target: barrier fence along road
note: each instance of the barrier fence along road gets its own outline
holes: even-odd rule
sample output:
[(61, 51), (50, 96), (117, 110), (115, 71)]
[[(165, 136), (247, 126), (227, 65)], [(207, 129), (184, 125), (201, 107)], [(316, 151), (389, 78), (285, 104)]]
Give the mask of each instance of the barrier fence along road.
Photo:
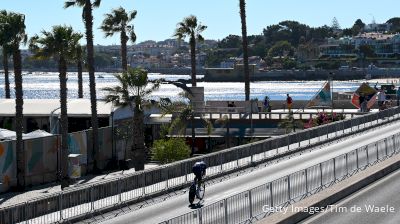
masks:
[[(98, 212), (110, 207), (117, 208), (129, 202), (154, 194), (187, 186), (194, 177), (191, 173), (192, 166), (196, 161), (203, 160), (208, 164), (207, 175), (211, 178), (222, 173), (231, 172), (250, 165), (254, 162), (264, 161), (283, 152), (287, 152), (300, 147), (306, 147), (319, 142), (337, 138), (373, 126), (399, 119), (399, 106), (372, 114), (368, 114), (348, 120), (344, 120), (318, 127), (308, 129), (278, 137), (232, 148), (185, 160), (130, 174), (124, 177), (108, 180), (94, 184), (77, 187), (49, 195), (29, 200), (27, 202), (5, 207), (0, 209), (0, 223), (7, 224), (22, 222), (31, 223), (45, 223), (70, 220), (77, 217)], [(292, 196), (302, 192), (299, 184), (305, 178), (315, 177), (319, 172), (326, 173), (328, 168), (336, 164), (344, 164), (339, 158), (332, 161), (328, 161), (318, 167), (306, 169), (304, 174), (294, 174), (293, 178), (288, 177), (272, 182), (268, 188), (270, 193), (266, 194), (263, 190), (256, 191), (249, 197), (250, 191), (239, 194), (235, 198), (245, 198), (252, 200), (250, 204), (261, 203), (258, 197), (272, 195), (281, 195), (271, 197), (274, 206), (290, 200), (296, 200)], [(240, 221), (258, 213), (252, 206), (241, 205), (244, 209), (233, 216), (226, 217), (227, 221), (235, 216), (239, 216)], [(238, 208), (233, 206), (231, 197), (218, 204), (210, 205), (217, 207), (224, 203), (224, 214)], [(346, 155), (346, 171), (352, 170), (352, 166), (357, 167), (363, 160), (357, 156), (357, 166), (352, 164), (353, 155)], [(306, 192), (322, 187), (318, 186), (316, 178), (306, 181)], [(190, 215), (207, 220), (212, 219), (207, 212), (203, 218), (201, 212), (207, 210), (204, 208)], [(322, 186), (326, 186), (327, 176), (321, 175)], [(291, 189), (286, 196), (280, 194), (284, 189)], [(335, 172), (340, 172), (340, 168), (334, 168)], [(220, 210), (214, 210), (207, 206), (209, 210), (215, 212)], [(250, 212), (246, 212), (244, 208), (248, 208)], [(279, 184), (286, 183), (289, 187)], [(337, 174), (334, 174), (336, 180)]]
[(163, 222), (160, 224), (187, 224), (218, 223), (230, 224), (237, 223), (251, 223), (272, 214), (274, 210), (278, 210), (313, 194), (317, 193), (326, 188), (353, 175), (366, 168), (399, 153), (400, 151), (400, 133), (351, 151), (331, 159), (310, 167), (241, 193), (232, 196), (178, 217), (173, 218)]

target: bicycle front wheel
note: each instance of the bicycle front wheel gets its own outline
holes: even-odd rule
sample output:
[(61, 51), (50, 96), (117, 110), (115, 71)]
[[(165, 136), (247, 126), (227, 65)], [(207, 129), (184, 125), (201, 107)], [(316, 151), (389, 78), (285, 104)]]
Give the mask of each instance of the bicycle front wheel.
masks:
[(205, 185), (203, 182), (197, 190), (197, 195), (198, 199), (202, 200), (204, 198), (205, 192)]

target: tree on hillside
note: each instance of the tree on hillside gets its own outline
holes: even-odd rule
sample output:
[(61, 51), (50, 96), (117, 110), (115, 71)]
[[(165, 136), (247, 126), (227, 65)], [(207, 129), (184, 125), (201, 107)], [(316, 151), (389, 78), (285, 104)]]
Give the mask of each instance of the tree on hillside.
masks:
[(294, 49), (291, 44), (287, 41), (280, 41), (270, 48), (268, 52), (268, 56), (273, 57), (284, 57), (288, 56), (290, 57), (294, 55)]
[(363, 23), (361, 19), (357, 19), (352, 28), (351, 27), (352, 33), (352, 35), (355, 36), (357, 35), (364, 30), (365, 24), (366, 23)]
[(394, 33), (399, 32), (400, 32), (400, 17), (396, 17), (392, 18), (387, 21), (385, 22), (392, 25), (391, 26), (390, 31)]
[(332, 20), (331, 28), (335, 31), (337, 31), (341, 29), (341, 27), (336, 17), (335, 16)]
[(218, 43), (218, 48), (240, 48), (241, 46), (241, 41), (242, 41), (240, 36), (236, 35), (228, 35), (228, 36), (224, 38), (220, 41)]
[(85, 31), (87, 43), (87, 63), (89, 75), (90, 100), (91, 102), (91, 115), (92, 137), (92, 144), (94, 155), (94, 171), (99, 172), (97, 165), (99, 158), (98, 159), (99, 152), (98, 129), (97, 103), (96, 89), (95, 74), (94, 63), (93, 28), (93, 17), (92, 13), (93, 9), (99, 7), (101, 3), (101, 0), (93, 0), (93, 4), (91, 0), (66, 0), (63, 8), (68, 8), (74, 6), (83, 8), (82, 16), (85, 26)]
[(34, 57), (38, 59), (45, 59), (52, 58), (58, 62), (60, 89), (61, 125), (61, 163), (62, 161), (61, 170), (61, 177), (63, 181), (61, 187), (63, 188), (68, 186), (68, 126), (67, 103), (67, 64), (73, 62), (75, 58), (75, 52), (80, 40), (83, 36), (79, 33), (75, 33), (71, 27), (63, 26), (54, 26), (51, 32), (42, 31), (42, 37), (35, 35), (30, 40), (29, 49), (34, 53)]
[(127, 13), (124, 8), (120, 7), (117, 9), (113, 9), (111, 13), (105, 15), (105, 18), (100, 28), (102, 29), (106, 37), (110, 37), (117, 33), (120, 33), (121, 47), (121, 51), (122, 65), (123, 71), (127, 71), (128, 66), (127, 65), (127, 43), (129, 39), (133, 44), (136, 40), (136, 35), (134, 31), (134, 26), (129, 24), (136, 16), (137, 12), (136, 10), (130, 11), (132, 12)]
[(187, 37), (189, 37), (190, 50), (191, 54), (191, 81), (192, 87), (196, 87), (197, 86), (196, 77), (196, 40), (201, 42), (204, 41), (204, 37), (200, 34), (208, 27), (198, 22), (197, 17), (193, 15), (190, 15), (177, 24), (177, 27), (173, 36), (177, 38), (178, 40), (182, 40), (186, 38)]

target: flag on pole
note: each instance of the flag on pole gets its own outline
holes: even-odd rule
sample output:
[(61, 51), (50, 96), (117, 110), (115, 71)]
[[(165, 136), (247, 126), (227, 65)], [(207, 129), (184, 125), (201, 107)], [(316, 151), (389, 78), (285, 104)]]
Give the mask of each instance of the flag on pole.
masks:
[(317, 93), (308, 103), (306, 106), (306, 108), (310, 107), (319, 106), (331, 106), (332, 104), (331, 93), (331, 89), (329, 81), (327, 81), (324, 85)]
[(362, 83), (358, 89), (354, 92), (352, 97), (351, 102), (356, 108), (360, 108), (360, 105), (359, 98), (362, 93), (365, 97), (365, 100), (367, 100), (367, 109), (369, 109), (375, 104), (376, 100), (376, 96), (377, 92), (374, 88), (370, 87), (367, 83)]

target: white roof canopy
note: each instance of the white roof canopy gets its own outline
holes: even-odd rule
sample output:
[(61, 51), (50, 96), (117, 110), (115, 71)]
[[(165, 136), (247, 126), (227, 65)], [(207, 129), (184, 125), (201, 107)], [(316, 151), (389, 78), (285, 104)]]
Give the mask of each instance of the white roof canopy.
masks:
[[(59, 99), (24, 99), (23, 112), (24, 116), (37, 117), (45, 117), (50, 116), (53, 111), (54, 115), (60, 115), (60, 104)], [(68, 99), (67, 102), (68, 117), (91, 117), (91, 105), (89, 99)], [(15, 117), (15, 99), (0, 99), (0, 116)], [(112, 103), (107, 103), (104, 101), (97, 101), (97, 112), (99, 117), (106, 117), (110, 116), (112, 109)]]

